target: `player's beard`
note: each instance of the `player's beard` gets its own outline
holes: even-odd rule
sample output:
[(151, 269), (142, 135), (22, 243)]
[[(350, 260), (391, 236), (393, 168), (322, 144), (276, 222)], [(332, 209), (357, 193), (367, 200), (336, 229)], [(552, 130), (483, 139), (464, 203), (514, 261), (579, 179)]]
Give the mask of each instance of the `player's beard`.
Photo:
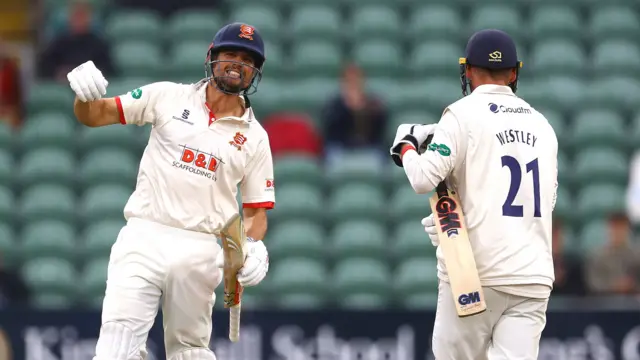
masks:
[[(221, 76), (214, 76), (214, 80), (218, 88), (226, 92), (235, 94), (241, 92), (246, 89), (248, 85), (246, 80), (248, 76), (243, 65), (239, 69), (229, 66), (223, 70)], [(238, 78), (228, 75), (228, 70), (233, 70), (239, 73), (240, 75)]]

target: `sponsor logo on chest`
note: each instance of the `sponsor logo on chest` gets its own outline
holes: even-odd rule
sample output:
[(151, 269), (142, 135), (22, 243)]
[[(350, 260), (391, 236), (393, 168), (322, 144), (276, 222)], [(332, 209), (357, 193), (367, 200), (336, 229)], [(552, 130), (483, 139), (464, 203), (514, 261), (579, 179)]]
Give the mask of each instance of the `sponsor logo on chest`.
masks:
[(217, 182), (217, 172), (224, 163), (220, 157), (214, 154), (203, 151), (196, 148), (189, 147), (188, 145), (180, 145), (181, 153), (179, 160), (174, 160), (172, 165), (175, 167), (188, 172), (192, 174), (204, 177)]

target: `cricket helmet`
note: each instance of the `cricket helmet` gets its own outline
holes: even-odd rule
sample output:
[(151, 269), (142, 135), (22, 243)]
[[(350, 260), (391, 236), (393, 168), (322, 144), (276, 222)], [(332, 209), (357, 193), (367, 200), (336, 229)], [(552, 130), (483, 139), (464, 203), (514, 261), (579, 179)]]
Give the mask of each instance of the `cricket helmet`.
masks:
[(492, 29), (487, 29), (479, 31), (472, 35), (467, 44), (465, 51), (465, 57), (459, 59), (460, 75), (462, 90), (464, 96), (468, 95), (468, 89), (470, 82), (466, 75), (466, 66), (470, 66), (488, 69), (515, 69), (516, 73), (516, 77), (515, 81), (509, 84), (514, 94), (517, 89), (518, 73), (523, 64), (518, 60), (515, 42), (512, 39), (508, 34), (500, 30)]
[[(251, 95), (257, 91), (257, 87), (262, 77), (262, 70), (266, 59), (263, 39), (257, 29), (251, 25), (240, 23), (231, 23), (221, 28), (216, 34), (207, 52), (205, 63), (205, 75), (210, 82), (213, 81), (219, 90), (225, 93), (233, 95)], [(216, 76), (213, 68), (223, 63), (234, 63), (243, 66), (249, 67), (253, 69), (253, 77), (247, 86), (238, 90), (232, 90), (228, 88), (222, 80), (229, 76)], [(248, 52), (254, 59), (254, 66), (236, 61), (225, 61), (217, 60), (217, 55), (224, 50), (242, 50)], [(244, 72), (241, 71), (241, 83), (245, 83)]]

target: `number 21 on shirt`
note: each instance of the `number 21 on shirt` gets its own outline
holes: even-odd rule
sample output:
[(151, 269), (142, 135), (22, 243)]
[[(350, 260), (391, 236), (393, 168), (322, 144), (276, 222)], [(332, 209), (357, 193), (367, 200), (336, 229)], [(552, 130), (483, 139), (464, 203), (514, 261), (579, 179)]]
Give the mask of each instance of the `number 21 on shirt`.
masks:
[[(525, 164), (525, 171), (523, 171), (522, 166), (518, 160), (511, 156), (506, 155), (501, 158), (503, 168), (508, 167), (511, 178), (509, 190), (506, 199), (502, 206), (502, 210), (503, 216), (516, 217), (524, 217), (524, 209), (523, 205), (513, 205), (514, 201), (523, 181), (533, 181), (533, 196), (534, 200), (533, 217), (541, 217), (540, 204), (540, 192), (539, 169), (537, 158)], [(531, 173), (531, 180), (527, 177)]]

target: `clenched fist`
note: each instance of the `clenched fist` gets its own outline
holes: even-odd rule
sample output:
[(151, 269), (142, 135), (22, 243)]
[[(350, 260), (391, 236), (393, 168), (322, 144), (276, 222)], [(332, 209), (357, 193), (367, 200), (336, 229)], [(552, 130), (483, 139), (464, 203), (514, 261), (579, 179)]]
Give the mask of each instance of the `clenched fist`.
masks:
[(67, 78), (73, 91), (82, 102), (86, 102), (101, 99), (104, 94), (105, 96), (108, 83), (102, 73), (91, 60), (80, 65), (67, 74)]

